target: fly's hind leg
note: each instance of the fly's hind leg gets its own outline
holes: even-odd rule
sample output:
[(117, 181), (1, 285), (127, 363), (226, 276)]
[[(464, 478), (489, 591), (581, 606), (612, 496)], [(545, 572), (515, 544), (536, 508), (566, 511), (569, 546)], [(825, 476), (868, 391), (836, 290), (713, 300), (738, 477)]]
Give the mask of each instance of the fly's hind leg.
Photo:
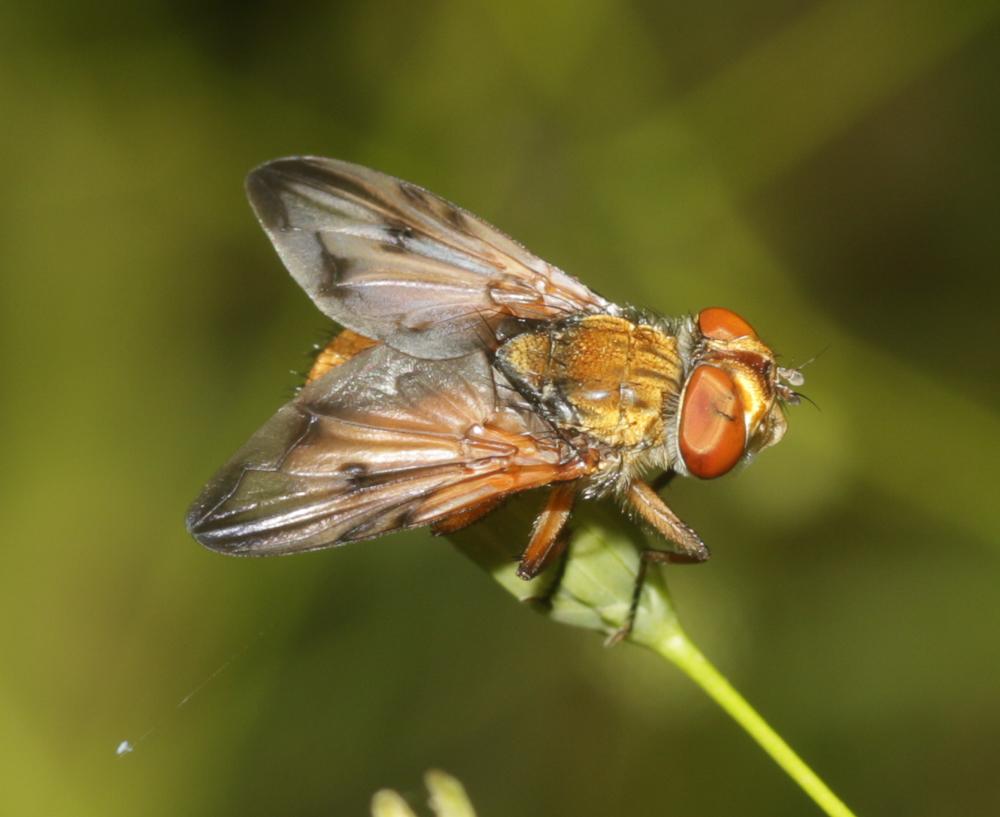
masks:
[(554, 598), (561, 586), (570, 555), (570, 533), (568, 528), (564, 527), (560, 533), (553, 550), (558, 553), (558, 561), (552, 572), (552, 576), (540, 594), (524, 599), (526, 603), (543, 612), (551, 611)]
[(572, 510), (576, 495), (577, 488), (575, 481), (558, 483), (550, 492), (544, 508), (536, 519), (529, 543), (523, 554), (517, 570), (517, 576), (528, 581), (540, 573), (565, 549), (565, 539), (560, 536)]
[(646, 482), (636, 481), (630, 485), (627, 495), (628, 504), (666, 540), (670, 547), (666, 550), (648, 549), (641, 552), (637, 575), (627, 619), (621, 628), (611, 635), (605, 642), (607, 646), (612, 646), (627, 638), (632, 631), (649, 563), (691, 564), (703, 562), (709, 558), (709, 550), (694, 530), (676, 516), (651, 487)]

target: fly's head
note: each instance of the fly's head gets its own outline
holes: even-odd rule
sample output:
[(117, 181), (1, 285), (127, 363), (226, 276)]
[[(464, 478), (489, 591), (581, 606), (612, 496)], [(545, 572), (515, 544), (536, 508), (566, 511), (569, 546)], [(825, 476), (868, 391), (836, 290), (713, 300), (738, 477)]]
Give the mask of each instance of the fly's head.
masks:
[(675, 459), (677, 470), (705, 479), (715, 478), (728, 472), (739, 462), (780, 441), (788, 428), (782, 407), (799, 401), (795, 388), (803, 384), (803, 377), (799, 371), (778, 366), (773, 352), (742, 317), (727, 309), (713, 307), (702, 310), (697, 317), (689, 373), (680, 398), (676, 421), (676, 444)]

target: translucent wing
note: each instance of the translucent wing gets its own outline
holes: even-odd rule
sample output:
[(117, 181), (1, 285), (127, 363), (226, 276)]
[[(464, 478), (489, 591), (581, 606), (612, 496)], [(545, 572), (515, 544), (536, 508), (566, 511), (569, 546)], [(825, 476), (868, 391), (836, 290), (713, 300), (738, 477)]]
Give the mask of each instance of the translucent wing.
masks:
[(539, 259), (503, 233), (464, 210), (415, 185), (357, 165), (323, 158), (292, 158), (273, 161), (253, 171), (246, 180), (249, 199), (261, 223), (288, 269), (321, 311), (348, 328), (414, 355), (435, 358), (455, 357), (481, 347), (505, 317), (549, 319), (578, 312), (613, 311), (615, 307), (564, 272)]
[(202, 545), (236, 554), (265, 555), (329, 547), (403, 528), (428, 524), (512, 492), (582, 475), (588, 469), (563, 442), (541, 438), (538, 418), (498, 404), (493, 377), (484, 351), (447, 361), (418, 359), (382, 345), (367, 350), (309, 385), (270, 419), (211, 481), (189, 511), (188, 528)]

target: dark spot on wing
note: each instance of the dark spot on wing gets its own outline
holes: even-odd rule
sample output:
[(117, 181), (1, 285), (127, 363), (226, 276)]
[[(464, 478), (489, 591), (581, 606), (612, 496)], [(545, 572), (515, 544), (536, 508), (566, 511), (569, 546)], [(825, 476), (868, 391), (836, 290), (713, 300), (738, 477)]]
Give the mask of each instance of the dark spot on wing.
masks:
[(448, 206), (445, 211), (445, 216), (448, 223), (453, 227), (460, 232), (466, 233), (469, 231), (468, 220), (465, 214), (459, 209), (453, 206)]
[(409, 226), (400, 222), (391, 224), (384, 229), (388, 240), (383, 243), (383, 248), (391, 252), (408, 252), (407, 242), (414, 237), (414, 231)]
[(318, 160), (292, 159), (294, 160), (272, 162), (256, 173), (267, 174), (270, 185), (275, 188), (282, 188), (294, 192), (297, 186), (304, 186), (327, 192), (333, 190), (377, 212), (401, 218), (403, 214), (380, 191), (377, 185), (373, 186), (346, 171), (341, 171)]
[(408, 182), (400, 181), (398, 185), (400, 191), (412, 204), (425, 209), (429, 208), (428, 194), (420, 188)]
[(465, 212), (456, 206), (408, 182), (399, 181), (399, 190), (411, 203), (424, 210), (433, 212), (458, 231), (464, 233), (469, 233), (469, 219)]
[(402, 528), (412, 527), (415, 523), (418, 508), (412, 502), (405, 506), (399, 509), (396, 514), (396, 523), (397, 527)]
[(337, 472), (337, 476), (342, 477), (351, 490), (366, 487), (369, 481), (369, 469), (365, 464), (357, 462), (344, 463)]
[(320, 187), (317, 182), (353, 196), (364, 201), (369, 201), (376, 197), (364, 183), (353, 177), (338, 171), (324, 164), (316, 162), (305, 162), (308, 173), (303, 173), (299, 167), (294, 165), (288, 169), (288, 176), (294, 181), (306, 184), (313, 187)]
[(317, 234), (317, 240), (320, 244), (321, 252), (320, 257), (322, 266), (325, 273), (316, 289), (316, 294), (323, 296), (332, 296), (336, 294), (339, 286), (345, 275), (351, 262), (348, 258), (335, 255), (327, 249)]

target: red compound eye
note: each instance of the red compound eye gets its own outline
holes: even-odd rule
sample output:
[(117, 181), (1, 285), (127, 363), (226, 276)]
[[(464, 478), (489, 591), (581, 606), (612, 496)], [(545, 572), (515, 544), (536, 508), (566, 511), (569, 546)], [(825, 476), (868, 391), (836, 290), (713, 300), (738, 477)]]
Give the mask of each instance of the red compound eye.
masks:
[(740, 337), (757, 337), (753, 328), (741, 317), (729, 309), (718, 307), (705, 308), (699, 313), (698, 320), (699, 328), (704, 336), (718, 340), (728, 340)]
[(743, 406), (731, 376), (721, 369), (708, 365), (699, 365), (691, 374), (685, 391), (679, 424), (679, 447), (684, 463), (691, 474), (704, 479), (719, 477), (733, 468), (744, 454), (746, 441)]

